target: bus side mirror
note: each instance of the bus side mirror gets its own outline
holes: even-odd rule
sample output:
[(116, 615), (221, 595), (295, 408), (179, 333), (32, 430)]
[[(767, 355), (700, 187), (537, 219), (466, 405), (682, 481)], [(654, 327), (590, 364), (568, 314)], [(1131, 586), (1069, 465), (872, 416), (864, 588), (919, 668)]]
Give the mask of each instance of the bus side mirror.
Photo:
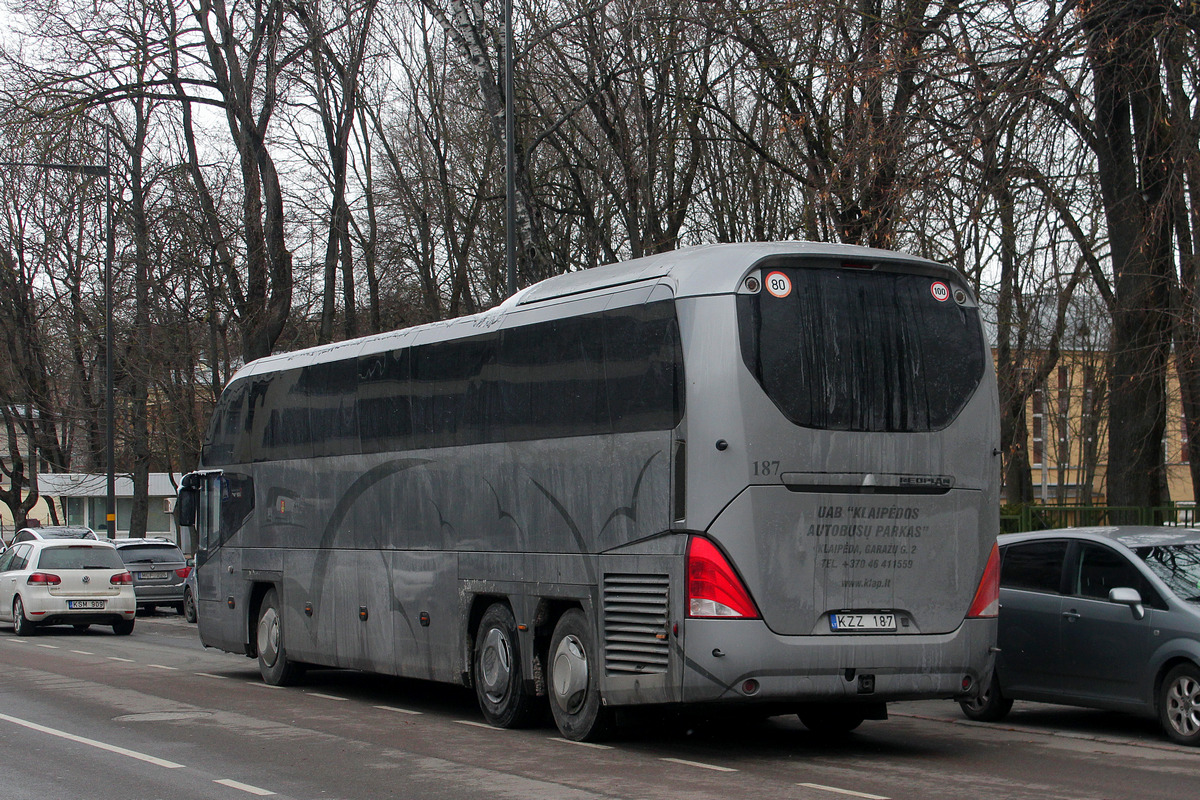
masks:
[(180, 488), (177, 501), (175, 505), (175, 521), (179, 532), (181, 548), (186, 555), (193, 555), (196, 551), (195, 523), (199, 494), (198, 489), (186, 486)]

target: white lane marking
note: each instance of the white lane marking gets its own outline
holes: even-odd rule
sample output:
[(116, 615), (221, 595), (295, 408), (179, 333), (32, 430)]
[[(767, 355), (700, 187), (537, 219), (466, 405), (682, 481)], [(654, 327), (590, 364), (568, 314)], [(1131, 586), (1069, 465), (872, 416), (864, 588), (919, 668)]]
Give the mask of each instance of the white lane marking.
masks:
[(812, 783), (798, 783), (799, 786), (845, 795), (861, 798), (868, 800), (891, 800), (889, 798), (882, 796), (835, 787)]
[(423, 712), (403, 708), (384, 705), (375, 705), (374, 708), (402, 714), (415, 715), (422, 715)]
[(661, 758), (660, 760), (673, 763), (716, 771), (723, 772), (737, 772), (737, 769), (688, 760), (673, 758)]
[(567, 744), (597, 749), (605, 749), (603, 750), (613, 749), (612, 746), (594, 743), (568, 740), (560, 737), (550, 737), (551, 741), (561, 742)]
[(223, 676), (202, 672), (196, 672), (192, 674), (197, 676), (210, 678), (214, 679), (223, 680), (227, 679), (227, 676)]
[(127, 663), (135, 663), (134, 660), (120, 657), (107, 657), (108, 660), (110, 660)]
[(148, 668), (149, 667), (155, 668), (163, 670), (177, 671), (178, 668), (163, 665), (155, 664), (147, 664)]
[(0, 713), (0, 720), (4, 720), (26, 728), (106, 751), (132, 758), (169, 769), (183, 768), (184, 765), (162, 759), (142, 753), (62, 731), (4, 714)]
[(15, 643), (24, 644), (28, 643), (28, 640), (16, 638), (12, 639), (6, 640)]
[(252, 681), (246, 681), (246, 684), (252, 686), (269, 689), (282, 689), (286, 687), (272, 685), (256, 681), (250, 680)]
[(348, 698), (310, 691), (304, 693), (315, 697), (337, 701), (347, 701)]
[(70, 652), (83, 655), (93, 655), (95, 654), (89, 651), (75, 650), (71, 650)]
[(499, 729), (489, 724), (475, 721), (465, 720), (454, 720), (458, 724), (472, 726), (494, 731)]
[(58, 646), (53, 645), (49, 644), (40, 643), (35, 646), (44, 648), (53, 649), (59, 649)]
[(230, 779), (221, 779), (213, 781), (215, 783), (256, 795), (261, 796), (270, 796), (276, 794), (274, 792)]

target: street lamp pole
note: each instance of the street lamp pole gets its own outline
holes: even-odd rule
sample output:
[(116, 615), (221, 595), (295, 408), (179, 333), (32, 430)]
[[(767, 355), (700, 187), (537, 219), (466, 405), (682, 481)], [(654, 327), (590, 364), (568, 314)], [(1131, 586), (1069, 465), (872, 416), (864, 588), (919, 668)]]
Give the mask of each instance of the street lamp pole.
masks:
[(513, 0), (504, 0), (504, 84), (505, 106), (505, 164), (506, 186), (506, 255), (507, 295), (512, 296), (517, 290), (515, 216), (516, 203), (515, 194), (515, 131), (513, 89), (513, 33), (512, 28)]
[(113, 308), (112, 267), (115, 256), (114, 204), (111, 183), (111, 161), (110, 134), (106, 132), (104, 164), (0, 161), (0, 166), (27, 167), (64, 171), (88, 176), (105, 178), (106, 248), (104, 271), (105, 297), (105, 375), (107, 483), (106, 488), (106, 534), (108, 538), (115, 538), (115, 453), (113, 367)]
[(104, 283), (105, 287), (105, 334), (106, 452), (107, 469), (106, 492), (106, 532), (109, 539), (116, 537), (115, 487), (115, 457), (113, 355), (113, 300), (112, 269), (115, 253), (114, 206), (111, 182), (111, 159), (110, 132), (106, 130), (104, 171), (106, 204), (106, 246)]

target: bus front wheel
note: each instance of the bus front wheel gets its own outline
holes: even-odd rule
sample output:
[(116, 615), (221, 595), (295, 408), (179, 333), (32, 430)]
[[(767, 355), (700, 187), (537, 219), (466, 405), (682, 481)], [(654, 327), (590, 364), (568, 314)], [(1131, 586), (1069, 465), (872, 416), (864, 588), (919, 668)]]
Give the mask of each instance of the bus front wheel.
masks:
[(270, 685), (283, 686), (294, 684), (303, 676), (304, 666), (289, 659), (286, 654), (283, 625), (277, 591), (272, 587), (264, 597), (259, 612), (256, 636), (258, 662), (262, 679)]
[(575, 741), (593, 741), (604, 736), (610, 724), (610, 713), (602, 706), (599, 688), (599, 672), (596, 661), (597, 653), (593, 631), (581, 609), (572, 609), (565, 612), (555, 626), (549, 649), (549, 692), (551, 709), (557, 726), (565, 738)]
[(531, 721), (535, 710), (535, 698), (526, 691), (516, 624), (512, 613), (506, 605), (495, 603), (488, 608), (481, 619), (476, 635), (473, 662), (474, 671), (473, 682), (479, 706), (488, 723), (501, 728), (513, 728), (525, 726)]

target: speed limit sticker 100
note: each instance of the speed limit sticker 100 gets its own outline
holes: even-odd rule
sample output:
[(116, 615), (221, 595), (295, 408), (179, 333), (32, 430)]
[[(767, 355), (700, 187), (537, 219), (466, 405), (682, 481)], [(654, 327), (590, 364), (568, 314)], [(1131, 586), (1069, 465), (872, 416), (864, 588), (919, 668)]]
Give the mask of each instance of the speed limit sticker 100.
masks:
[(773, 296), (777, 298), (785, 298), (792, 292), (792, 284), (788, 276), (781, 272), (776, 271), (768, 274), (764, 280), (764, 284), (768, 292)]

